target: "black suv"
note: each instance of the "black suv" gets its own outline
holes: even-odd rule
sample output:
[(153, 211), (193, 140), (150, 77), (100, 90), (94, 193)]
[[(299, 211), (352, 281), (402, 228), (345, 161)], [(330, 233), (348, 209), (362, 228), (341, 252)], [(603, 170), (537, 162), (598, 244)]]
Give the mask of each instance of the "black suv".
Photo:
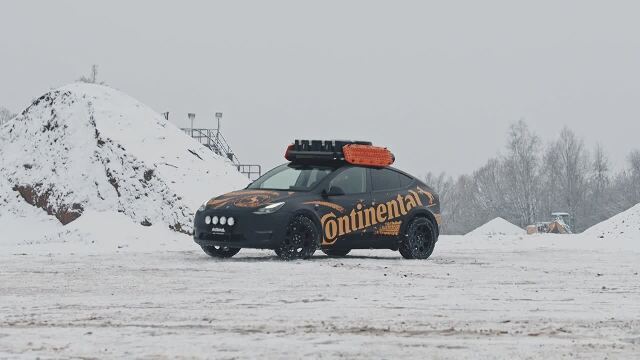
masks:
[(226, 258), (237, 254), (241, 248), (273, 249), (281, 259), (310, 258), (318, 248), (330, 256), (345, 256), (353, 249), (369, 249), (374, 248), (398, 250), (403, 257), (409, 259), (427, 259), (433, 251), (439, 235), (440, 207), (438, 196), (428, 186), (409, 174), (388, 166), (395, 160), (387, 149), (373, 146), (368, 142), (338, 141), (307, 141), (297, 140), (287, 148), (286, 157), (290, 162), (274, 168), (244, 189), (217, 197), (203, 204), (194, 217), (194, 239), (210, 257)]

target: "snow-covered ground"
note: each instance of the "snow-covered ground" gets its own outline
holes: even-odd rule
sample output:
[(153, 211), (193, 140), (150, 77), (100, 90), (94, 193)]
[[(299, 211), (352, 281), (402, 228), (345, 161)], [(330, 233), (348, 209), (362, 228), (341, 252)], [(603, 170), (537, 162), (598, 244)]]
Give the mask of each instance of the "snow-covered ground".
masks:
[(152, 250), (136, 247), (110, 248), (89, 252), (49, 246), (49, 250), (36, 250), (37, 246), (5, 246), (0, 257), (0, 357), (50, 357), (171, 358), (177, 356), (207, 358), (265, 357), (372, 358), (527, 358), (638, 358), (640, 354), (640, 250), (616, 246), (580, 248), (584, 241), (579, 235), (554, 235), (478, 237), (442, 236), (430, 261), (409, 261), (390, 251), (357, 251), (345, 259), (331, 259), (317, 253), (311, 261), (281, 262), (268, 251), (244, 250), (230, 260), (215, 260), (204, 255), (188, 237), (173, 232), (170, 246), (154, 244)]

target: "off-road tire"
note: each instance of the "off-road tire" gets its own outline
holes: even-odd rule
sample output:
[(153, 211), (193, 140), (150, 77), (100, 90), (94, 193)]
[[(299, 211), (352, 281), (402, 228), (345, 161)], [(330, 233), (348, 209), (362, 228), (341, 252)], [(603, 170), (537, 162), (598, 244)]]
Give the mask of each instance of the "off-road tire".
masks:
[(208, 255), (215, 258), (228, 258), (232, 257), (238, 253), (242, 248), (237, 248), (222, 246), (209, 246), (201, 245), (202, 250)]
[(326, 249), (322, 249), (322, 252), (326, 254), (327, 256), (332, 257), (345, 257), (351, 250), (352, 249), (338, 248), (330, 248)]
[(437, 233), (435, 225), (432, 221), (425, 217), (415, 217), (408, 225), (402, 237), (399, 249), (400, 254), (406, 259), (425, 259), (429, 258), (433, 251), (437, 240)]
[(276, 253), (282, 260), (306, 259), (310, 258), (319, 247), (320, 239), (320, 233), (315, 223), (305, 215), (297, 215), (292, 217), (286, 229), (284, 237), (279, 245), (275, 250)]

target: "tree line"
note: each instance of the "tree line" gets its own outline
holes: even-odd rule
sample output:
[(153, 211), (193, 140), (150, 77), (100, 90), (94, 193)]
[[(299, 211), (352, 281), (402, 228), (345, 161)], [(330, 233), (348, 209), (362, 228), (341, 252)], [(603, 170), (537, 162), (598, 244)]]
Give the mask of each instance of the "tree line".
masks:
[(443, 173), (438, 174), (428, 173), (424, 180), (439, 193), (442, 206), (442, 232), (448, 234), (464, 234), (496, 217), (501, 217), (522, 227), (541, 221), (549, 221), (551, 212), (567, 212), (571, 215), (570, 222), (573, 232), (580, 232), (591, 226), (633, 206), (640, 203), (640, 150), (633, 150), (628, 155), (625, 168), (615, 172), (605, 151), (599, 144), (588, 150), (583, 140), (566, 126), (548, 145), (544, 145), (540, 137), (531, 130), (524, 120), (512, 124), (509, 128), (505, 153), (490, 159), (481, 167), (472, 173), (454, 178)]

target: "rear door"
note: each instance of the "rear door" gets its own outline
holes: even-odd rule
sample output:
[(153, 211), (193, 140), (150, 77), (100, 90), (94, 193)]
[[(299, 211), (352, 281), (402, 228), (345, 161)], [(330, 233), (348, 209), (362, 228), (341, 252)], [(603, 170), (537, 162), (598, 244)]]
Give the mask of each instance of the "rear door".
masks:
[(385, 247), (387, 243), (395, 241), (398, 235), (402, 224), (406, 219), (405, 197), (409, 186), (414, 182), (414, 179), (390, 168), (370, 168), (371, 190), (371, 206), (376, 208), (376, 214), (378, 222), (367, 235), (371, 240), (373, 246)]

